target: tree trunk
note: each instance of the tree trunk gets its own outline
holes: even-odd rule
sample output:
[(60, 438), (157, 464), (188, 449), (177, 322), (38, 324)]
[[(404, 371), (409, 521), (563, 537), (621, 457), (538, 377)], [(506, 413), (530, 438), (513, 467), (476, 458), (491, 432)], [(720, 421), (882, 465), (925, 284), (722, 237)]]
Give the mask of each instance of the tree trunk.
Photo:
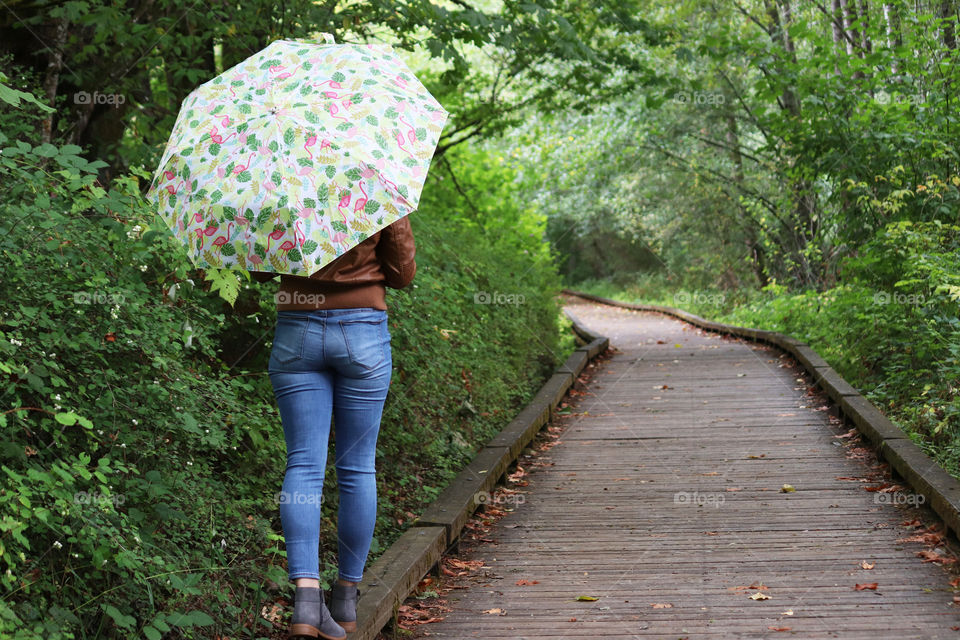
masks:
[[(57, 95), (60, 74), (63, 64), (63, 49), (66, 41), (67, 25), (65, 18), (57, 18), (51, 27), (52, 39), (47, 56), (48, 61), (43, 86), (47, 104), (51, 107), (56, 108), (55, 100)], [(53, 127), (55, 112), (51, 112), (44, 117), (41, 126), (41, 142), (48, 143), (52, 140)]]
[(954, 4), (953, 0), (941, 0), (939, 11), (939, 16), (943, 21), (940, 28), (940, 35), (942, 43), (947, 49), (952, 50), (957, 48), (956, 35), (957, 10)]
[(862, 28), (860, 32), (861, 38), (860, 43), (864, 54), (872, 52), (872, 42), (869, 36), (869, 9), (868, 0), (860, 0), (859, 5), (859, 11), (860, 23)]
[(892, 62), (891, 69), (894, 75), (899, 74), (899, 64), (895, 52), (901, 43), (899, 20), (896, 6), (891, 3), (884, 3), (883, 8), (886, 34), (887, 46), (892, 53)]

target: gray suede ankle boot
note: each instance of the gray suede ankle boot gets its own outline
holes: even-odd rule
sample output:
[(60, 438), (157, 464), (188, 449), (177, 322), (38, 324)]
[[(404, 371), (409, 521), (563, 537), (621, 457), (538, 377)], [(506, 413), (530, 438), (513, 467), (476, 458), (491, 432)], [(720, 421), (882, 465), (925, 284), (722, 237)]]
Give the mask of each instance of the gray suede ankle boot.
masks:
[(296, 587), (294, 608), (287, 640), (298, 638), (321, 638), (325, 640), (342, 640), (347, 637), (344, 629), (334, 621), (324, 602), (322, 591), (316, 587), (301, 587)]
[(330, 611), (333, 618), (345, 631), (350, 632), (355, 631), (357, 627), (356, 616), (357, 602), (359, 595), (359, 589), (355, 586), (344, 586), (335, 581), (331, 589), (330, 600)]

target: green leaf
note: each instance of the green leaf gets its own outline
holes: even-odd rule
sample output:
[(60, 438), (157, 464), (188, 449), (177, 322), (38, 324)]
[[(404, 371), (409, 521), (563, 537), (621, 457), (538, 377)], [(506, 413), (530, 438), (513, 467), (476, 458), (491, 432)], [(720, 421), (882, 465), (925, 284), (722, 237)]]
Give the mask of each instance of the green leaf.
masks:
[(136, 619), (134, 617), (124, 614), (112, 605), (101, 605), (105, 613), (110, 616), (119, 627), (126, 629), (133, 629), (136, 623)]
[(67, 426), (71, 426), (77, 423), (77, 415), (71, 411), (67, 413), (57, 413), (54, 417), (56, 421), (62, 424)]

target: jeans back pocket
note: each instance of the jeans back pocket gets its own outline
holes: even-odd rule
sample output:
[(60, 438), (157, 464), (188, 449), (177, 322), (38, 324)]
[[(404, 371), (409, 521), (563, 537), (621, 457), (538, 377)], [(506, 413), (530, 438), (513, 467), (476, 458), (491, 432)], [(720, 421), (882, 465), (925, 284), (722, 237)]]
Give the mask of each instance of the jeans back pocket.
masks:
[(306, 331), (309, 320), (301, 316), (288, 316), (278, 313), (273, 344), (272, 346), (270, 360), (278, 364), (289, 364), (302, 359)]
[(339, 321), (348, 357), (351, 362), (367, 369), (374, 369), (382, 363), (385, 357), (383, 332), (386, 320), (343, 320)]

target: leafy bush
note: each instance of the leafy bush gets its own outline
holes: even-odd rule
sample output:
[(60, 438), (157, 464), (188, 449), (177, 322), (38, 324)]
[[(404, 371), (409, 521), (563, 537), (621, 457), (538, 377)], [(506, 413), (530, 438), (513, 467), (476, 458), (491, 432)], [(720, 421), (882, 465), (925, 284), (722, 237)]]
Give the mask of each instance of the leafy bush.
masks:
[[(20, 111), (0, 109), (0, 123), (18, 139), (0, 134), (0, 245), (6, 268), (0, 284), (0, 469), (5, 481), (0, 493), (0, 635), (17, 638), (162, 637), (265, 636), (272, 624), (260, 616), (288, 585), (275, 492), (279, 490), (285, 464), (282, 430), (265, 370), (275, 310), (270, 286), (240, 285), (234, 308), (209, 290), (236, 276), (195, 272), (141, 196), (147, 174), (136, 170), (103, 187), (96, 176), (103, 163), (86, 161), (79, 146), (29, 145), (22, 130), (5, 127)], [(414, 287), (389, 295), (396, 373), (384, 418), (378, 454), (380, 511), (372, 560), (491, 435), (505, 424), (573, 344), (559, 338), (556, 276), (535, 222), (521, 221), (514, 233), (505, 224), (494, 236), (458, 216), (459, 197), (440, 187), (413, 217), (418, 241), (418, 272)], [(333, 560), (336, 500), (324, 502), (323, 560)], [(479, 304), (481, 292), (510, 294), (522, 304)]]

